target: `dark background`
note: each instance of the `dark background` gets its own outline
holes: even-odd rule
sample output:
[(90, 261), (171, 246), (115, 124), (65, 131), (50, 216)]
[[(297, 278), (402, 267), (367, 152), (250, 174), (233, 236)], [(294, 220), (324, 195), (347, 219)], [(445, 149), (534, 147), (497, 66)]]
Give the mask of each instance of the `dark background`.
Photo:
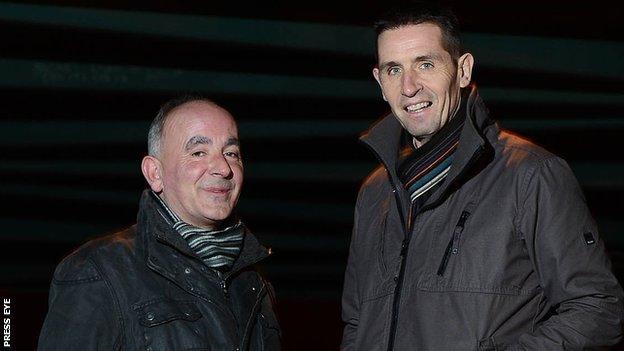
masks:
[[(351, 227), (352, 210), (360, 181), (375, 164), (373, 156), (356, 140), (359, 133), (387, 111), (371, 75), (374, 37), (369, 24), (389, 2), (375, 1), (254, 2), (166, 1), (137, 2), (111, 1), (56, 1), (0, 2), (0, 198), (3, 203), (0, 224), (0, 298), (11, 298), (14, 350), (33, 350), (47, 307), (47, 289), (55, 265), (76, 246), (93, 237), (118, 230), (134, 222), (139, 196), (145, 186), (138, 165), (145, 152), (147, 127), (161, 103), (178, 94), (191, 91), (204, 93), (230, 110), (238, 120), (246, 169), (240, 212), (247, 224), (275, 253), (264, 265), (277, 291), (286, 350), (337, 350), (341, 333), (339, 301)], [(455, 2), (464, 32), (466, 45), (476, 56), (475, 79), (493, 115), (505, 126), (563, 156), (573, 167), (601, 229), (618, 278), (624, 277), (624, 224), (621, 214), (624, 203), (624, 162), (622, 156), (624, 89), (624, 19), (622, 7), (599, 2), (478, 1)]]

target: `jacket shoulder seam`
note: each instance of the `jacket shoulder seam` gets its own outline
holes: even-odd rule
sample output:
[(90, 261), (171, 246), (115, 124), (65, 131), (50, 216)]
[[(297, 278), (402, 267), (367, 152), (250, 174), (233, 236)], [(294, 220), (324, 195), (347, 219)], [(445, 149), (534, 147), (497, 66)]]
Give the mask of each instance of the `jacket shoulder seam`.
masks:
[(62, 280), (58, 279), (55, 277), (53, 277), (53, 283), (56, 285), (75, 285), (94, 282), (100, 281), (103, 279), (102, 278), (98, 276), (93, 276), (95, 277), (86, 278), (71, 280)]
[(507, 142), (500, 138), (496, 140), (495, 144), (504, 148), (508, 149), (512, 149), (522, 151), (536, 158), (538, 162), (557, 156), (546, 150), (542, 148), (542, 147), (513, 134), (507, 132), (503, 132), (513, 138), (522, 140), (526, 143), (524, 144), (517, 142)]
[(531, 166), (527, 171), (522, 182), (521, 195), (518, 199), (522, 202), (517, 205), (519, 213), (518, 214), (518, 218), (515, 225), (517, 230), (520, 231), (519, 220), (523, 216), (525, 211), (524, 204), (528, 196), (528, 189), (531, 181), (534, 177), (535, 173), (547, 162), (554, 159), (558, 159), (558, 156), (552, 154), (548, 156), (534, 162)]

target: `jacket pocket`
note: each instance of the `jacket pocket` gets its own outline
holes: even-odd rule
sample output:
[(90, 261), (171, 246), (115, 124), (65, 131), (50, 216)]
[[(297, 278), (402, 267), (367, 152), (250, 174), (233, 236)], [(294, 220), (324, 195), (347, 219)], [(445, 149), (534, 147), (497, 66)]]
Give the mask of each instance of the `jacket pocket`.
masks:
[(163, 350), (211, 350), (215, 346), (225, 344), (222, 339), (216, 338), (211, 335), (206, 323), (210, 318), (206, 319), (194, 302), (190, 301), (173, 300), (164, 298), (154, 300), (134, 305), (133, 309), (139, 325), (136, 331), (141, 334), (133, 336), (144, 349)]
[(466, 210), (462, 211), (461, 215), (454, 229), (451, 237), (443, 256), (437, 271), (437, 276), (443, 276), (446, 270), (449, 261), (453, 255), (458, 255), (460, 248), (460, 239), (466, 223), (471, 214), (468, 208)]
[(153, 327), (175, 320), (195, 321), (202, 317), (200, 312), (193, 302), (162, 300), (147, 304), (136, 309), (139, 317), (139, 323), (146, 327)]

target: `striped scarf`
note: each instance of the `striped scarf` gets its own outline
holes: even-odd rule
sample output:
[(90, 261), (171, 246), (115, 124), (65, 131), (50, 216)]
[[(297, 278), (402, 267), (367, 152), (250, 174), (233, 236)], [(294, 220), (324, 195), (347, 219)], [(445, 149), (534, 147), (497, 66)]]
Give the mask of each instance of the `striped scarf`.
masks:
[(426, 143), (419, 148), (414, 148), (410, 154), (404, 158), (397, 170), (400, 179), (410, 197), (412, 204), (417, 204), (419, 208), (433, 192), (433, 190), (443, 182), (450, 170), (454, 155), (454, 153), (457, 148), (465, 119), (465, 115), (459, 110), (455, 118), (452, 119), (444, 126)]
[(244, 230), (241, 220), (232, 225), (220, 230), (208, 230), (191, 225), (181, 220), (165, 203), (156, 193), (152, 194), (158, 199), (163, 211), (158, 211), (167, 222), (175, 230), (185, 239), (190, 247), (207, 266), (223, 272), (228, 271), (238, 257), (241, 251), (244, 234)]

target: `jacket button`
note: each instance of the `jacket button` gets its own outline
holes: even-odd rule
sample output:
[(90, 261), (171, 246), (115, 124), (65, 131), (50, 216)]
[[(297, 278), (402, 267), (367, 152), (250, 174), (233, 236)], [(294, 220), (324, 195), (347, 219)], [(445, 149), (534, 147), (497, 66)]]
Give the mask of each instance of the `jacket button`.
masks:
[(191, 273), (191, 269), (187, 267), (184, 269), (184, 271), (186, 274), (190, 274)]
[(395, 282), (398, 282), (398, 276), (394, 276), (394, 278), (393, 278)]
[(149, 313), (146, 315), (146, 319), (149, 321), (153, 321), (155, 317), (153, 313), (149, 312), (151, 313)]

